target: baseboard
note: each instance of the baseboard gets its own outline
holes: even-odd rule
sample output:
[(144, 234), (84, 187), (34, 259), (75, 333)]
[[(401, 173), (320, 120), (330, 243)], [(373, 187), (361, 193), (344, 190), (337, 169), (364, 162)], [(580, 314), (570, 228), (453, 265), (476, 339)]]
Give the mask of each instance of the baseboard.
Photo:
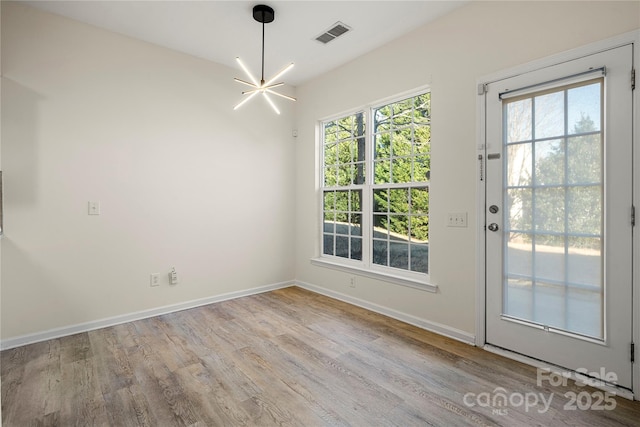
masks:
[(434, 322), (429, 321), (354, 297), (301, 281), (287, 281), (268, 285), (184, 302), (88, 322), (64, 327), (56, 328), (41, 332), (0, 340), (0, 350), (5, 350), (21, 346), (80, 333), (179, 311), (223, 301), (266, 292), (291, 286), (295, 286), (367, 309), (424, 329), (475, 346), (475, 338), (472, 334)]
[(475, 337), (474, 335), (452, 327), (420, 318), (364, 300), (301, 281), (295, 281), (295, 285), (304, 289), (355, 305), (415, 326), (471, 345), (475, 345)]
[(188, 309), (223, 301), (242, 297), (266, 292), (295, 285), (295, 281), (287, 281), (258, 287), (184, 302), (141, 311), (88, 322), (74, 325), (51, 329), (46, 331), (0, 340), (0, 350), (5, 350), (25, 345), (80, 333), (156, 316)]

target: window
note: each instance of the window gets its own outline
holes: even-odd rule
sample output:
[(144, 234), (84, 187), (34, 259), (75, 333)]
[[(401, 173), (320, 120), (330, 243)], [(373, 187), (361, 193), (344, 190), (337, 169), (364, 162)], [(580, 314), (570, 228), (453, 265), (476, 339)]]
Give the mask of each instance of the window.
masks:
[(358, 260), (362, 260), (362, 191), (364, 187), (365, 161), (366, 156), (364, 128), (364, 112), (359, 112), (324, 124), (324, 184), (323, 201), (324, 211), (323, 254)]
[(340, 264), (383, 274), (407, 278), (425, 283), (429, 270), (429, 215), (430, 133), (430, 93), (427, 92), (380, 106), (376, 106), (331, 120), (322, 122), (322, 236), (322, 256)]
[(603, 203), (604, 199), (603, 152), (604, 130), (603, 125), (604, 77), (504, 100), (503, 112), (506, 125), (504, 138), (506, 168), (504, 202), (505, 209), (504, 234), (506, 240), (504, 313), (510, 316), (599, 339), (604, 339), (604, 285), (603, 266), (604, 230)]

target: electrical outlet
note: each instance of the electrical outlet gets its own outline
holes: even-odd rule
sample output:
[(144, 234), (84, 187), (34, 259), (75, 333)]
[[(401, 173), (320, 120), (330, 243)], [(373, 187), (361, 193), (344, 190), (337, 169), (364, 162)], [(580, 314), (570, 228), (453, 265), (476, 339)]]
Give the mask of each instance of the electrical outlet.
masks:
[(169, 274), (170, 283), (173, 285), (177, 284), (178, 282), (178, 276), (175, 267), (172, 267), (172, 269), (170, 273)]
[(466, 211), (461, 213), (448, 213), (447, 222), (447, 226), (450, 227), (467, 227), (467, 215)]
[(356, 280), (355, 276), (351, 276), (349, 286), (351, 288), (355, 288), (356, 286)]
[(150, 276), (150, 286), (152, 287), (156, 287), (160, 285), (160, 273), (152, 273)]

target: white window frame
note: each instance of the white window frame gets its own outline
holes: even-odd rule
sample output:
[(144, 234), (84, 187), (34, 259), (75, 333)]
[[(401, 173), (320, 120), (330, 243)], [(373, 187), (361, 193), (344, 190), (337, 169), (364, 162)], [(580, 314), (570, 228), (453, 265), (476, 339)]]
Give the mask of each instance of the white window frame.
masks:
[[(331, 268), (400, 285), (406, 286), (430, 292), (437, 292), (438, 287), (430, 282), (430, 274), (422, 273), (375, 264), (372, 258), (372, 244), (373, 240), (371, 227), (373, 211), (373, 190), (383, 188), (409, 188), (416, 187), (415, 182), (405, 183), (373, 184), (373, 164), (374, 152), (372, 127), (373, 123), (372, 112), (376, 109), (387, 105), (430, 92), (430, 86), (424, 86), (419, 88), (371, 103), (364, 106), (318, 120), (317, 135), (317, 155), (319, 176), (318, 207), (318, 256), (310, 261), (314, 265)], [(324, 206), (324, 123), (359, 113), (364, 113), (365, 123), (365, 183), (361, 185), (351, 185), (340, 190), (362, 190), (362, 261), (335, 256), (323, 254)], [(429, 263), (429, 272), (431, 272), (432, 263)], [(426, 185), (430, 188), (430, 181)], [(431, 255), (431, 245), (429, 249)]]

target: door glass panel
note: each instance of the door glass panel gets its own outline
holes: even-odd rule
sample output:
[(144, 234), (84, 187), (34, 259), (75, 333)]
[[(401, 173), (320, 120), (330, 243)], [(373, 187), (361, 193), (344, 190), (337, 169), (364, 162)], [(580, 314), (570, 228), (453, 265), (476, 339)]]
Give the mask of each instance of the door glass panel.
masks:
[(564, 134), (564, 94), (562, 91), (538, 95), (533, 98), (535, 117), (535, 121), (534, 133), (536, 139), (560, 136)]
[(505, 145), (504, 242), (503, 314), (526, 322), (603, 340), (604, 323), (603, 234), (603, 133), (601, 128), (603, 80), (601, 78), (505, 100), (502, 107), (505, 120)]
[(505, 205), (507, 208), (507, 220), (506, 227), (511, 230), (532, 231), (532, 188), (512, 188), (507, 191), (507, 204)]
[(508, 168), (508, 179), (507, 183), (509, 187), (531, 186), (532, 172), (531, 168), (532, 164), (532, 143), (521, 143), (519, 144), (511, 144), (507, 146)]
[(601, 86), (600, 82), (595, 82), (584, 85), (567, 90), (568, 101), (567, 105), (568, 123), (568, 130), (569, 134), (578, 134), (590, 131), (601, 131), (601, 116), (600, 112), (601, 108)]
[[(565, 219), (564, 208), (565, 193), (564, 188), (560, 187), (537, 186), (533, 188), (534, 203), (535, 204), (534, 215), (535, 230), (539, 232), (560, 233), (564, 232)], [(542, 236), (543, 241), (553, 240), (553, 235), (548, 236)]]
[(568, 183), (573, 184), (584, 183), (599, 182), (601, 175), (601, 138), (599, 133), (596, 134), (586, 135), (568, 138), (567, 143), (567, 175)]
[(564, 180), (564, 164), (565, 160), (564, 151), (564, 141), (561, 139), (554, 139), (535, 142), (535, 176), (536, 184), (541, 185), (550, 185), (563, 184)]
[(509, 117), (509, 121), (507, 123), (507, 142), (510, 143), (525, 141), (530, 141), (532, 137), (532, 100), (529, 98), (525, 98), (507, 104), (507, 113)]

